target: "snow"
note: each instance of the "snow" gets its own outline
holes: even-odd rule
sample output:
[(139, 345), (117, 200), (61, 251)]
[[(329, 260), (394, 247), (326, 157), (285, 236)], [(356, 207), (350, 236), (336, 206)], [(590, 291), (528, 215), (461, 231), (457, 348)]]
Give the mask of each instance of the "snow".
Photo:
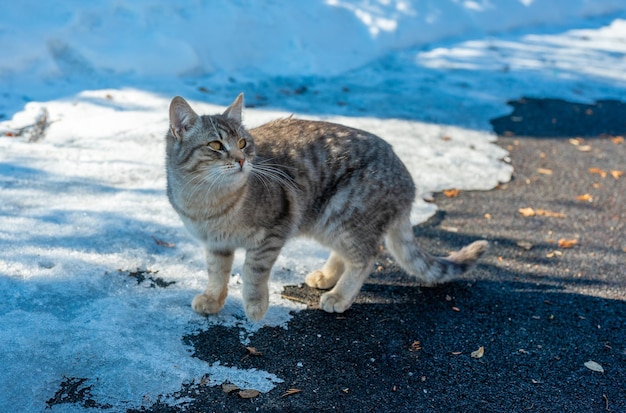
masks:
[[(247, 322), (242, 309), (240, 272), (243, 254), (237, 253), (228, 301), (220, 314), (206, 318), (192, 313), (190, 299), (203, 288), (206, 276), (201, 248), (184, 229), (165, 197), (164, 145), (169, 99), (177, 94), (187, 97), (198, 113), (219, 113), (241, 90), (256, 108), (244, 111), (244, 123), (249, 127), (296, 112), (296, 116), (334, 121), (374, 132), (392, 143), (419, 185), (420, 194), (413, 208), (413, 222), (425, 221), (437, 207), (420, 199), (442, 189), (487, 190), (511, 178), (505, 151), (493, 144), (495, 136), (488, 131), (488, 119), (507, 112), (506, 100), (528, 95), (585, 101), (626, 96), (626, 6), (623, 1), (547, 0), (466, 1), (338, 0), (299, 2), (170, 2), (151, 0), (119, 2), (65, 0), (46, 10), (38, 1), (3, 2), (0, 29), (0, 116), (0, 258), (0, 411), (42, 411), (66, 378), (84, 378), (101, 409), (113, 411), (149, 405), (158, 399), (174, 404), (185, 402), (168, 396), (208, 374), (210, 386), (229, 381), (241, 387), (267, 392), (283, 380), (271, 372), (238, 369), (218, 362), (211, 365), (194, 357), (183, 336), (218, 325), (238, 329), (243, 344), (264, 325), (288, 328), (292, 313), (303, 307), (280, 297), (283, 285), (301, 284), (306, 273), (322, 264), (328, 253), (310, 240), (294, 240), (282, 252), (272, 277), (270, 310), (262, 323)], [(51, 123), (41, 141), (3, 135), (30, 124), (46, 112)], [(54, 405), (51, 411), (84, 411), (85, 406)]]

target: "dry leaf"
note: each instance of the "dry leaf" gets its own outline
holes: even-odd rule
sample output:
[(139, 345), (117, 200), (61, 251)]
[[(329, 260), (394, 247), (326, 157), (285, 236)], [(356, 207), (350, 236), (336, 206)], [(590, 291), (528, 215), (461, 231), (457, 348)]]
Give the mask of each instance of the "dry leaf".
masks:
[(247, 355), (252, 356), (262, 356), (262, 353), (258, 351), (257, 350), (255, 347), (246, 347), (247, 350), (249, 354)]
[(615, 170), (611, 170), (610, 173), (616, 180), (620, 178), (620, 177), (624, 175), (624, 173), (623, 171)]
[(532, 249), (533, 245), (533, 244), (527, 241), (519, 241), (518, 243), (517, 241), (517, 246), (518, 246), (526, 250), (528, 250)]
[(536, 215), (536, 213), (533, 208), (529, 207), (525, 207), (527, 208), (521, 208), (517, 211), (525, 217), (531, 217)]
[(443, 141), (448, 141), (452, 140), (452, 138), (448, 136), (442, 136), (440, 139)]
[(561, 251), (555, 250), (553, 251), (552, 251), (547, 254), (546, 255), (547, 258), (559, 257), (563, 255), (563, 253)]
[(456, 197), (459, 195), (460, 191), (456, 189), (452, 189), (448, 190), (444, 190), (443, 193), (446, 197), (453, 198), (451, 197)]
[(223, 391), (228, 394), (232, 393), (241, 389), (236, 385), (229, 383), (225, 383), (221, 385)]
[(411, 345), (409, 351), (413, 352), (418, 351), (419, 351), (422, 349), (421, 344), (420, 342), (416, 340)]
[(558, 247), (560, 248), (567, 249), (571, 248), (576, 245), (578, 241), (575, 239), (568, 239), (560, 238), (558, 242)]
[(575, 146), (579, 146), (583, 141), (584, 143), (584, 139), (580, 138), (576, 138), (574, 139), (569, 139), (569, 143)]
[(592, 202), (593, 200), (593, 199), (592, 195), (588, 194), (584, 194), (579, 196), (578, 196), (575, 198), (579, 201)]
[(548, 211), (550, 210), (538, 209), (536, 210), (531, 207), (524, 208), (520, 208), (518, 211), (521, 215), (525, 217), (542, 216), (558, 218), (563, 218), (567, 215), (559, 212)]
[(175, 246), (175, 244), (166, 242), (157, 238), (153, 236), (152, 237), (152, 238), (157, 245), (168, 248), (174, 248)]
[(614, 136), (616, 137), (611, 137), (610, 140), (615, 144), (620, 144), (624, 142), (624, 137), (620, 136)]
[(551, 211), (542, 209), (538, 209), (535, 211), (537, 216), (542, 216), (558, 218), (563, 218), (567, 216), (564, 213), (556, 212)]
[(554, 172), (550, 169), (542, 168), (538, 168), (537, 171), (539, 174), (548, 175), (552, 175), (553, 173)]
[(577, 149), (582, 152), (590, 152), (592, 149), (593, 148), (589, 145), (581, 145), (580, 147), (579, 145)]
[(461, 352), (455, 351), (450, 353), (453, 355), (460, 355), (463, 353)]
[(456, 312), (460, 312), (461, 310), (457, 307), (452, 307), (452, 310)]
[(607, 172), (601, 169), (596, 167), (593, 167), (588, 169), (588, 172), (593, 174), (597, 174), (604, 178), (607, 176)]
[(593, 371), (597, 372), (604, 373), (604, 370), (602, 366), (596, 362), (591, 360), (584, 363), (584, 366)]
[(296, 394), (302, 392), (302, 390), (300, 389), (291, 388), (287, 390), (281, 397), (282, 398)]
[(485, 215), (484, 213), (484, 218), (488, 220), (492, 219), (492, 215), (490, 213), (486, 213)]
[(484, 354), (484, 347), (482, 346), (476, 350), (472, 352), (471, 352), (470, 356), (477, 359), (482, 358)]
[(242, 390), (238, 392), (238, 395), (240, 398), (249, 399), (257, 397), (260, 393), (258, 390), (250, 389), (245, 389), (247, 390)]

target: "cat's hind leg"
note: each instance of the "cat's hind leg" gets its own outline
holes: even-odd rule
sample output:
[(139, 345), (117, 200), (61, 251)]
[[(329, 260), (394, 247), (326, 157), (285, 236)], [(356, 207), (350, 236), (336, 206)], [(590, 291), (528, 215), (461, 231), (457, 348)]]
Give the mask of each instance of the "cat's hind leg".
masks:
[(368, 260), (355, 262), (344, 261), (345, 270), (333, 288), (328, 292), (323, 294), (320, 299), (320, 308), (327, 312), (342, 313), (350, 307), (359, 293), (363, 284), (373, 269), (374, 258)]
[(209, 281), (203, 293), (195, 296), (192, 302), (192, 307), (195, 312), (202, 314), (215, 314), (223, 307), (227, 294), (227, 288), (233, 261), (234, 255), (232, 251), (214, 251), (208, 248), (206, 248), (206, 256), (207, 268)]
[(305, 281), (307, 285), (313, 288), (324, 289), (329, 289), (335, 286), (335, 285), (344, 272), (345, 268), (344, 260), (336, 252), (332, 251), (327, 261), (321, 269), (313, 271), (306, 276)]

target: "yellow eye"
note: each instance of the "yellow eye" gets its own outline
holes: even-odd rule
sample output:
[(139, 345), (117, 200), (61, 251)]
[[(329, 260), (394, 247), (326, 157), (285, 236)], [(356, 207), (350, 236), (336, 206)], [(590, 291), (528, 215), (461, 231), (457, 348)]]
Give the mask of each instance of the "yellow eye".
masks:
[(247, 145), (247, 143), (245, 139), (241, 139), (238, 141), (238, 145), (239, 149), (244, 149)]
[(209, 145), (211, 149), (218, 151), (222, 150), (223, 148), (223, 146), (221, 142), (217, 141), (212, 141), (207, 144)]

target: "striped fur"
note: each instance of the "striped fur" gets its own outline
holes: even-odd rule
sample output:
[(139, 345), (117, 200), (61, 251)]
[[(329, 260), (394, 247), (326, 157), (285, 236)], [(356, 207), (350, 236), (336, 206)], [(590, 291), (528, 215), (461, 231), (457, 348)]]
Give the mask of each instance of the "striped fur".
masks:
[(383, 239), (400, 266), (427, 285), (449, 280), (465, 272), (487, 248), (487, 241), (478, 241), (445, 258), (436, 258), (418, 248), (408, 216), (415, 196), (415, 186), (406, 168), (386, 142), (370, 133), (331, 123), (289, 119), (278, 120), (248, 131), (240, 124), (243, 99), (241, 94), (222, 115), (198, 116), (181, 97), (174, 98), (170, 106), (170, 130), (167, 135), (167, 191), (170, 202), (190, 232), (205, 245), (209, 282), (204, 292), (193, 299), (192, 307), (199, 313), (216, 313), (223, 306), (227, 293), (227, 285), (235, 248), (245, 248), (246, 254), (242, 276), (245, 311), (250, 320), (262, 319), (268, 307), (268, 277), (281, 248), (290, 237), (302, 235), (314, 238), (332, 251), (326, 265), (305, 277), (309, 286), (330, 290), (321, 296), (320, 307), (329, 312), (343, 312), (351, 306), (370, 271)]

